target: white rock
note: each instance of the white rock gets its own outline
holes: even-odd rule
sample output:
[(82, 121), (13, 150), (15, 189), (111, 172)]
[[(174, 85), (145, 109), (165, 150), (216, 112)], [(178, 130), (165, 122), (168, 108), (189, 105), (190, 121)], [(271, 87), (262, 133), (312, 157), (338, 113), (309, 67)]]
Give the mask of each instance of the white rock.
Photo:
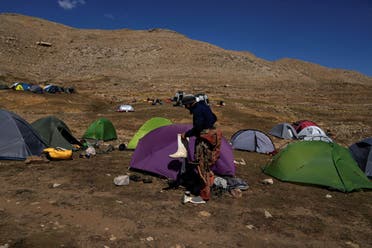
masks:
[(348, 242), (345, 242), (345, 244), (353, 248), (359, 248), (361, 247), (357, 244), (350, 241), (346, 241)]
[[(186, 246), (182, 244), (177, 244), (173, 247), (176, 248), (185, 248)], [(171, 246), (171, 248), (172, 248), (172, 247)]]
[(210, 217), (211, 215), (212, 214), (206, 211), (200, 211), (199, 214), (200, 216), (205, 217)]
[(328, 194), (324, 197), (328, 198), (332, 198), (332, 195)]
[(269, 213), (266, 209), (264, 212), (266, 218), (272, 218), (273, 217), (270, 212)]
[(269, 179), (263, 179), (261, 182), (264, 184), (268, 184), (272, 185), (274, 183), (272, 178), (267, 178)]
[(250, 224), (245, 226), (247, 227), (247, 228), (251, 230), (255, 228), (255, 226)]
[(52, 187), (55, 188), (59, 187), (61, 184), (57, 183), (53, 183)]
[(148, 240), (149, 242), (154, 240), (154, 238), (150, 236), (146, 238), (147, 242)]
[(128, 185), (130, 180), (128, 175), (120, 175), (122, 176), (118, 176), (114, 178), (114, 184), (118, 186), (127, 185)]

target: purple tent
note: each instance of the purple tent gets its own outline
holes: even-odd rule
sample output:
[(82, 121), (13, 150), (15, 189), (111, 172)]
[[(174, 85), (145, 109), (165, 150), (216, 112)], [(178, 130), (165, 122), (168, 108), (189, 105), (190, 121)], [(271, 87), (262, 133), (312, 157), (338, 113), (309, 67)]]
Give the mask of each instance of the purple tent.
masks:
[[(174, 125), (163, 126), (152, 131), (143, 137), (139, 142), (135, 150), (130, 164), (130, 168), (142, 170), (164, 176), (176, 180), (182, 165), (181, 159), (173, 159), (168, 156), (176, 151), (178, 146), (177, 143), (177, 134), (182, 133), (190, 129), (192, 126), (188, 124), (172, 124)], [(224, 175), (235, 176), (235, 168), (232, 147), (224, 137), (221, 144), (221, 154), (219, 159), (211, 169), (218, 175)], [(191, 137), (189, 143), (189, 150), (193, 156), (195, 138)], [(193, 161), (193, 157), (189, 158)]]

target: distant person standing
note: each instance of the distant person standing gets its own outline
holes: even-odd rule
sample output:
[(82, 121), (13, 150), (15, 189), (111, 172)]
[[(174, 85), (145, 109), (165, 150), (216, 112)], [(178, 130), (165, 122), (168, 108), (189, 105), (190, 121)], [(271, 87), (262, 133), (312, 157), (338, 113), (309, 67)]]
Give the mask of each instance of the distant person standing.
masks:
[(205, 200), (210, 200), (210, 188), (213, 184), (214, 180), (214, 175), (211, 169), (220, 156), (220, 152), (222, 133), (215, 125), (217, 118), (205, 101), (197, 101), (195, 96), (191, 95), (183, 95), (182, 104), (188, 109), (193, 116), (193, 127), (189, 130), (180, 136), (184, 140), (189, 137), (196, 136), (194, 156), (195, 160), (192, 164), (196, 164), (198, 173), (202, 181), (203, 185), (200, 191), (200, 196)]

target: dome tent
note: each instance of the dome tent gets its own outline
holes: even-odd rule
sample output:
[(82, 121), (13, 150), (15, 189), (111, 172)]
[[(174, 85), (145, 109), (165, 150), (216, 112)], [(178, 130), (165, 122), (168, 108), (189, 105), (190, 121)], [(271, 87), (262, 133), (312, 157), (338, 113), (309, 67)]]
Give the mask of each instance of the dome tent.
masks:
[(29, 123), (19, 116), (14, 113), (1, 109), (0, 110), (0, 159), (13, 160), (25, 160), (29, 156), (33, 155), (40, 156), (44, 148), (46, 147), (42, 139)]
[(28, 91), (30, 89), (31, 85), (27, 83), (23, 82), (17, 82), (11, 85), (11, 87), (12, 89), (20, 91)]
[(144, 123), (139, 129), (133, 137), (128, 144), (127, 148), (130, 149), (134, 149), (137, 147), (138, 141), (148, 133), (153, 130), (160, 127), (168, 125), (171, 125), (172, 123), (169, 119), (158, 117), (154, 117)]
[(82, 138), (89, 139), (101, 140), (105, 141), (117, 139), (117, 136), (116, 131), (112, 123), (112, 122), (105, 118), (100, 118), (92, 123), (88, 128), (84, 134)]
[(230, 142), (232, 145), (233, 149), (243, 150), (248, 151), (262, 153), (271, 153), (275, 151), (275, 147), (271, 139), (264, 133), (258, 130), (250, 129), (246, 129), (244, 130), (240, 130), (233, 134), (231, 138)]
[(335, 143), (331, 143), (319, 141), (299, 141), (291, 144), (274, 156), (272, 160), (262, 171), (267, 174), (283, 181), (302, 183), (325, 186), (345, 192), (356, 190), (363, 188), (372, 189), (372, 184), (360, 169), (347, 149)]
[(38, 132), (48, 146), (55, 148), (59, 147), (70, 150), (74, 148), (72, 144), (81, 145), (79, 141), (73, 136), (69, 128), (64, 122), (53, 116), (47, 116), (49, 117), (42, 118), (37, 120), (31, 124), (34, 129)]
[(284, 139), (297, 139), (297, 133), (293, 126), (288, 123), (282, 123), (275, 125), (268, 133), (276, 137)]
[(299, 120), (297, 121), (292, 123), (292, 125), (298, 134), (302, 129), (304, 129), (305, 127), (312, 126), (317, 126), (319, 125), (314, 122), (309, 120)]
[[(168, 156), (177, 150), (177, 134), (185, 132), (190, 129), (193, 125), (183, 124), (173, 124), (160, 127), (150, 132), (140, 140), (133, 154), (130, 164), (130, 169), (136, 169), (157, 174), (174, 180), (179, 176), (182, 165), (181, 159), (173, 159)], [(224, 137), (222, 139), (221, 144), (220, 157), (212, 168), (213, 172), (219, 175), (234, 176), (235, 174), (235, 169), (233, 153), (231, 146)], [(195, 138), (191, 136), (189, 143), (188, 151), (194, 151)], [(193, 161), (193, 154), (189, 154), (189, 159)]]
[(298, 134), (298, 139), (303, 140), (309, 140), (307, 141), (316, 140), (328, 142), (333, 142), (331, 138), (329, 138), (326, 134), (320, 127), (316, 126), (306, 126), (308, 127), (304, 127)]
[(349, 147), (349, 149), (354, 159), (358, 164), (362, 171), (364, 171), (367, 176), (367, 177), (372, 178), (372, 137), (370, 137), (362, 140), (353, 144)]

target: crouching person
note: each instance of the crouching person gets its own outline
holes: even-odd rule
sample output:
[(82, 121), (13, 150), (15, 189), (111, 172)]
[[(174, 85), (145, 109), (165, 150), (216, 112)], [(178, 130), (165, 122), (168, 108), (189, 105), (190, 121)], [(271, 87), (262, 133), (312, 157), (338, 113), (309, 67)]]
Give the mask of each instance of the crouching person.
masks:
[(210, 199), (211, 192), (210, 190), (214, 180), (214, 175), (211, 168), (219, 158), (221, 144), (222, 132), (214, 126), (217, 120), (216, 116), (211, 109), (204, 101), (197, 102), (196, 98), (192, 95), (185, 95), (182, 100), (182, 104), (188, 109), (193, 116), (193, 127), (189, 130), (181, 135), (182, 140), (183, 139), (194, 136), (196, 137), (195, 145), (194, 158), (193, 164), (195, 164), (203, 185), (200, 191), (200, 195), (205, 202)]

